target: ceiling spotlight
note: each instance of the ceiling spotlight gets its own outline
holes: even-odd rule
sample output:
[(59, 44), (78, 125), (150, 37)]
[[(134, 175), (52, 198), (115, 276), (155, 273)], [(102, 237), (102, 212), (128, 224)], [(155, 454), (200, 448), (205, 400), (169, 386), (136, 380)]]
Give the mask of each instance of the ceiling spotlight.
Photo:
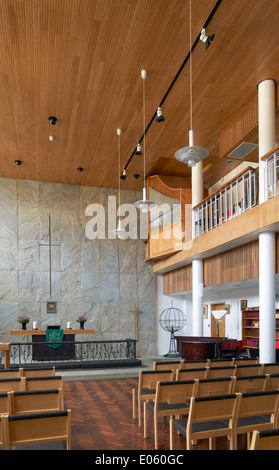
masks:
[(157, 112), (157, 117), (156, 121), (159, 122), (161, 122), (165, 120), (164, 116), (162, 115), (162, 111), (161, 107), (158, 107)]
[(126, 172), (124, 168), (121, 175), (121, 179), (124, 180), (126, 179)]
[(142, 155), (141, 148), (141, 147), (140, 143), (138, 143), (136, 152), (134, 153), (137, 155)]
[(20, 166), (22, 163), (22, 161), (18, 160), (16, 160), (14, 161), (17, 166)]
[(55, 125), (57, 121), (57, 118), (52, 116), (51, 115), (48, 119), (51, 125)]
[(140, 175), (139, 174), (135, 174), (133, 175), (135, 179), (138, 179)]
[(79, 167), (78, 166), (77, 171), (82, 172), (84, 169), (85, 168)]
[(52, 141), (54, 141), (54, 136), (49, 136), (49, 140)]
[(200, 39), (202, 41), (205, 43), (205, 49), (207, 50), (214, 38), (215, 36), (215, 34), (208, 36), (206, 36), (205, 28), (203, 28), (201, 32)]

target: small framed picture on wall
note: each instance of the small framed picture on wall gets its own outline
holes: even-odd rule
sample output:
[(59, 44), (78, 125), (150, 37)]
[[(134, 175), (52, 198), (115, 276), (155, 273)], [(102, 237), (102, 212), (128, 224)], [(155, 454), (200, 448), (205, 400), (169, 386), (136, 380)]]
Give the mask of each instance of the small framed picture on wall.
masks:
[(245, 310), (247, 307), (247, 300), (242, 300), (240, 301), (241, 305), (241, 311)]
[(208, 319), (208, 305), (203, 305), (203, 319)]

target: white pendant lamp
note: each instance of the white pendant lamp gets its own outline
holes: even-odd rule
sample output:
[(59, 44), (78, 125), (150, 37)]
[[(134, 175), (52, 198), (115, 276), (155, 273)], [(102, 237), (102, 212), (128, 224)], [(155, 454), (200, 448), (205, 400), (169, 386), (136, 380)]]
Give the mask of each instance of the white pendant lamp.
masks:
[(156, 204), (151, 201), (147, 200), (147, 193), (145, 185), (145, 160), (146, 156), (145, 147), (145, 81), (147, 74), (146, 70), (142, 70), (141, 72), (141, 76), (143, 80), (143, 121), (144, 143), (144, 153), (143, 151), (144, 157), (144, 180), (143, 195), (143, 199), (134, 203), (135, 207), (140, 210), (144, 213), (146, 213), (152, 209), (155, 205)]
[(194, 144), (194, 134), (192, 122), (192, 62), (191, 39), (191, 0), (189, 0), (190, 20), (190, 80), (190, 109), (191, 125), (191, 129), (189, 132), (189, 146), (182, 148), (175, 153), (175, 158), (179, 161), (188, 165), (188, 167), (193, 167), (199, 162), (205, 159), (208, 155), (208, 150), (202, 147), (196, 146)]
[[(120, 137), (122, 133), (121, 129), (117, 129), (118, 141), (118, 164), (119, 184), (119, 192), (118, 203), (118, 207), (120, 207), (120, 164)], [(116, 238), (122, 239), (126, 237), (126, 233), (125, 229), (122, 229), (121, 225), (121, 221), (119, 217), (118, 221), (118, 225), (117, 228), (112, 232), (118, 237)]]

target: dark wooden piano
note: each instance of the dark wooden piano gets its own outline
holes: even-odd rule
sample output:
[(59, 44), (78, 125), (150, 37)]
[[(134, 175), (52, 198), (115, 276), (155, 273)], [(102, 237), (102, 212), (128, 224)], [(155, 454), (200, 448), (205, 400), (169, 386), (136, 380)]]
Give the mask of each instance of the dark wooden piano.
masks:
[(216, 359), (221, 356), (221, 351), (227, 350), (231, 350), (242, 347), (242, 342), (235, 339), (230, 339), (226, 337), (209, 337), (187, 336), (174, 336), (177, 341), (177, 350), (180, 354), (183, 359), (188, 360), (195, 360)]

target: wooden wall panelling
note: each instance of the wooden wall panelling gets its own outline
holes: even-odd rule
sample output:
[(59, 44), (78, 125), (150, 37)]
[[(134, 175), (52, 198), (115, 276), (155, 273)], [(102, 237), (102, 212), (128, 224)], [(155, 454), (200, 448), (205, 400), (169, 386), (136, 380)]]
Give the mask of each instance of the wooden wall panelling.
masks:
[(277, 233), (276, 236), (276, 273), (279, 273), (279, 233)]
[(169, 272), (163, 275), (163, 292), (165, 295), (175, 293), (181, 292), (188, 291), (192, 289), (192, 264), (183, 267)]

